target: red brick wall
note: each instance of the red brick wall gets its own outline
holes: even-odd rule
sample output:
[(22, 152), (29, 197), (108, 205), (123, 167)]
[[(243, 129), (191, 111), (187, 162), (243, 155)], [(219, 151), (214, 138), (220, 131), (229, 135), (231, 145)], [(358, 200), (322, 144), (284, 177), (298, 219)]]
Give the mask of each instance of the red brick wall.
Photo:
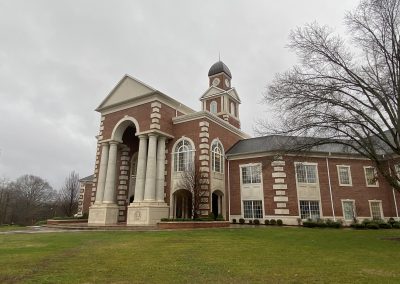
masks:
[[(381, 200), (384, 217), (392, 217), (396, 216), (392, 190), (382, 177), (378, 176), (379, 183), (379, 187), (367, 187), (365, 182), (364, 169), (363, 167), (372, 165), (371, 161), (356, 159), (341, 159), (329, 158), (329, 166), (332, 190), (333, 201), (335, 213), (337, 217), (343, 217), (341, 199), (355, 199), (357, 216), (364, 217), (368, 217), (371, 215), (368, 200)], [(328, 178), (328, 174), (325, 158), (295, 157), (286, 157), (284, 159), (286, 163), (284, 169), (287, 175), (285, 181), (288, 187), (287, 192), (288, 200), (287, 207), (290, 211), (290, 216), (294, 216), (299, 215), (294, 162), (306, 162), (317, 163), (321, 198), (321, 208), (324, 216), (333, 216), (332, 211)], [(265, 211), (264, 215), (274, 215), (275, 202), (273, 200), (274, 195), (271, 162), (273, 157), (262, 157), (260, 158), (255, 158), (230, 161), (230, 178), (231, 214), (236, 215), (241, 215), (240, 176), (240, 172), (239, 165), (251, 163), (262, 163), (263, 185)], [(337, 169), (336, 165), (347, 165), (351, 166), (351, 171), (353, 186), (349, 187), (339, 186)], [(396, 193), (398, 205), (399, 204), (400, 194)]]

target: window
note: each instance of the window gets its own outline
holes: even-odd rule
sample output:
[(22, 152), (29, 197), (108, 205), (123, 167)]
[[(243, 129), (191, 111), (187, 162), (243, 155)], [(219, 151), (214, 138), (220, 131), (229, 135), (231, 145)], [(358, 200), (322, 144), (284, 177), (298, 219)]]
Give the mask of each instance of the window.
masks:
[(319, 219), (320, 217), (319, 201), (300, 201), (300, 207), (301, 219)]
[(338, 165), (337, 168), (339, 181), (339, 185), (342, 186), (351, 186), (352, 184), (351, 172), (350, 171), (350, 166), (340, 165)]
[(366, 181), (366, 185), (371, 187), (376, 186), (374, 187), (378, 186), (378, 183), (376, 169), (373, 167), (364, 167), (365, 177)]
[(193, 150), (191, 144), (186, 140), (181, 140), (177, 145), (175, 149), (174, 158), (174, 169), (179, 172), (182, 171), (186, 171), (191, 169), (192, 165), (192, 154)]
[(223, 173), (223, 168), (224, 164), (223, 153), (221, 144), (217, 141), (216, 141), (212, 144), (211, 149), (211, 154), (212, 170), (215, 172)]
[(400, 164), (396, 164), (395, 167), (395, 171), (398, 179), (400, 180)]
[(354, 220), (355, 216), (355, 207), (353, 199), (348, 201), (342, 201), (343, 215), (345, 220), (350, 221)]
[(210, 112), (214, 114), (218, 113), (217, 112), (217, 103), (216, 101), (212, 101), (210, 104)]
[(298, 183), (302, 183), (315, 184), (317, 181), (317, 176), (316, 172), (317, 166), (315, 165), (309, 164), (297, 163), (296, 166), (296, 171), (297, 181)]
[(235, 107), (235, 105), (232, 101), (230, 104), (230, 111), (231, 115), (236, 116)]
[(243, 201), (244, 214), (244, 218), (263, 218), (262, 200), (253, 200), (251, 201)]
[(242, 178), (242, 183), (245, 184), (249, 184), (260, 183), (261, 181), (261, 166), (259, 165), (253, 165), (251, 166), (245, 166), (241, 168)]
[(383, 218), (382, 210), (382, 206), (381, 201), (369, 201), (370, 203), (371, 216), (373, 220), (382, 220)]

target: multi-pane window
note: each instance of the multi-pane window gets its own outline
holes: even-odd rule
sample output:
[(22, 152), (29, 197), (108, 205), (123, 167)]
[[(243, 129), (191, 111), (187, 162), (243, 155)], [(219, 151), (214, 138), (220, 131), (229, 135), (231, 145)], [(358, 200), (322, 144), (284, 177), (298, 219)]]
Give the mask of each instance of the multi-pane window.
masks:
[(320, 218), (320, 214), (319, 201), (300, 201), (300, 207), (301, 219), (318, 219)]
[(262, 200), (252, 200), (250, 201), (243, 201), (244, 217), (245, 218), (263, 218)]
[(339, 185), (342, 186), (348, 186), (352, 185), (352, 182), (350, 170), (350, 166), (346, 166), (340, 165), (338, 166), (337, 167), (338, 171)]
[(378, 186), (378, 183), (376, 169), (373, 167), (364, 167), (365, 177), (367, 186)]
[(373, 220), (381, 220), (383, 216), (382, 215), (382, 210), (381, 201), (370, 201), (370, 204), (371, 216)]
[(302, 183), (315, 184), (317, 181), (317, 167), (318, 166), (309, 164), (297, 163), (296, 166), (296, 171), (297, 181), (298, 183)]
[(186, 171), (191, 170), (192, 166), (192, 154), (193, 150), (191, 144), (186, 140), (181, 140), (177, 145), (175, 149), (174, 158), (174, 169), (179, 172), (182, 171)]
[(212, 144), (211, 151), (211, 155), (212, 169), (214, 172), (218, 172), (222, 173), (223, 171), (223, 164), (224, 164), (222, 147), (220, 143), (217, 141), (216, 141)]
[(217, 103), (216, 101), (212, 101), (210, 104), (210, 112), (214, 114), (218, 113), (217, 112)]
[(245, 166), (241, 168), (242, 172), (242, 183), (245, 184), (249, 184), (260, 183), (261, 181), (261, 165), (253, 165), (249, 166)]
[(343, 213), (344, 219), (347, 220), (354, 220), (355, 214), (355, 210), (354, 201), (342, 201)]

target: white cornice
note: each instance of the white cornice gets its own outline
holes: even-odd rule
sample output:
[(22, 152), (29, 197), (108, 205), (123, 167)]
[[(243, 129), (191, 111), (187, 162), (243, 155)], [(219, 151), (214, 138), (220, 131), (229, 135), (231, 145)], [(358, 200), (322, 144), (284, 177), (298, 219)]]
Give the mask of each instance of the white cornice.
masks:
[(251, 136), (243, 132), (222, 119), (214, 115), (207, 111), (201, 111), (193, 113), (176, 117), (175, 116), (172, 120), (174, 125), (175, 124), (184, 123), (190, 121), (197, 120), (202, 118), (206, 118), (215, 123), (223, 127), (228, 130), (244, 139), (252, 138), (251, 137)]
[(302, 157), (321, 158), (325, 158), (327, 157), (333, 159), (343, 159), (360, 160), (364, 160), (368, 161), (370, 159), (360, 156), (356, 155), (342, 154), (337, 153), (333, 154), (326, 152), (299, 152), (298, 154), (290, 153), (286, 153), (282, 154), (282, 152), (276, 151), (266, 151), (262, 152), (256, 152), (251, 153), (251, 152), (236, 154), (226, 154), (227, 160), (238, 160), (252, 158), (259, 158), (263, 157), (279, 155), (293, 157)]
[(181, 103), (170, 97), (156, 90), (152, 92), (133, 98), (129, 100), (111, 105), (100, 109), (95, 109), (103, 115), (107, 114), (121, 110), (127, 109), (136, 106), (141, 105), (157, 100), (172, 108), (177, 110), (183, 113), (183, 114), (187, 114), (195, 112), (194, 110)]

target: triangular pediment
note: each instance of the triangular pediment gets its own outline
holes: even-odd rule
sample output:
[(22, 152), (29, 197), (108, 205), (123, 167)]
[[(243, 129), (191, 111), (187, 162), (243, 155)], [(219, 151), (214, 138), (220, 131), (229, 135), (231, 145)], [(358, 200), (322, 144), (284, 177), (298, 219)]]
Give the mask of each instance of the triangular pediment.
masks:
[(140, 97), (147, 94), (153, 94), (156, 90), (142, 82), (126, 74), (118, 83), (109, 94), (98, 107), (97, 110), (101, 110), (102, 109), (113, 105), (120, 104), (126, 101), (130, 101), (135, 98)]
[(200, 100), (207, 98), (207, 97), (211, 97), (217, 94), (220, 94), (225, 92), (225, 90), (219, 88), (214, 86), (212, 86), (208, 88), (203, 94), (200, 98)]
[(240, 103), (241, 103), (240, 97), (239, 96), (235, 88), (231, 88), (231, 89), (226, 92), (229, 94), (229, 95)]

